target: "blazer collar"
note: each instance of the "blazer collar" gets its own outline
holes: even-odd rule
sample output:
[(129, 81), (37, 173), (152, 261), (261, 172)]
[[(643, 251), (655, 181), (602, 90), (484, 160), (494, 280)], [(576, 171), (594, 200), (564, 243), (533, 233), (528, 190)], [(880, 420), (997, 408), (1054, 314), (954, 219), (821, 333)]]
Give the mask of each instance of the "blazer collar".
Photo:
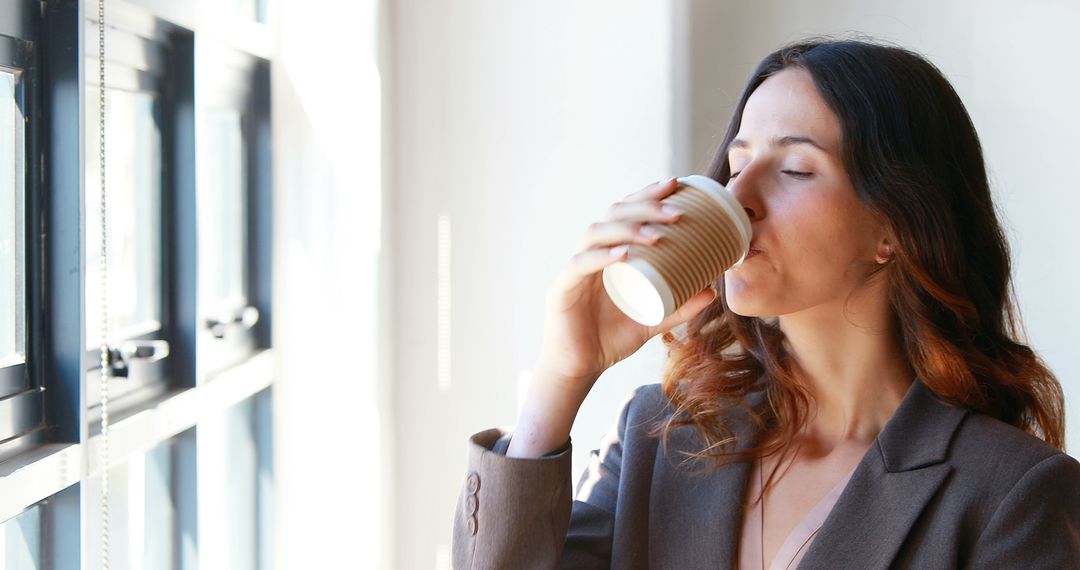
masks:
[[(816, 536), (799, 568), (887, 568), (919, 514), (949, 473), (946, 460), (949, 442), (967, 411), (946, 406), (919, 380), (915, 379), (894, 414), (860, 462), (834, 508)], [(655, 473), (650, 511), (651, 527), (649, 549), (650, 565), (696, 569), (720, 561), (724, 567), (735, 567), (751, 464), (743, 462), (704, 474), (691, 474), (688, 469), (660, 468)], [(683, 457), (680, 451), (697, 452), (703, 448), (703, 441), (695, 428), (683, 427), (671, 433), (667, 457), (660, 457), (659, 462), (677, 461)], [(736, 449), (744, 449), (758, 441), (746, 418), (737, 418), (732, 425), (740, 439)], [(767, 402), (762, 392), (754, 392), (748, 398), (749, 407), (760, 411)]]
[(898, 408), (861, 461), (837, 502), (815, 537), (799, 566), (800, 570), (837, 568), (886, 569), (891, 565), (919, 516), (949, 475), (951, 468), (946, 461), (950, 441), (968, 412), (948, 405), (937, 399), (921, 380), (915, 379)]
[(876, 441), (886, 470), (890, 472), (902, 472), (943, 462), (946, 458), (951, 439), (961, 422), (967, 414), (967, 410), (952, 407), (939, 400), (921, 380), (915, 379), (897, 410), (881, 431)]

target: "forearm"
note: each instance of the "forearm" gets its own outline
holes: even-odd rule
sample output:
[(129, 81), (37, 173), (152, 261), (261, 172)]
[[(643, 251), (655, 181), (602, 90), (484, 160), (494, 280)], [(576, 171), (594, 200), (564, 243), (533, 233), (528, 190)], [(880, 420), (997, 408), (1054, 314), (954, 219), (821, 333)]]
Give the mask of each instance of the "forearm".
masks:
[(529, 386), (527, 394), (506, 453), (506, 457), (523, 458), (537, 458), (562, 446), (567, 440), (579, 409), (596, 378), (580, 380), (566, 379), (548, 371), (542, 365), (537, 367)]

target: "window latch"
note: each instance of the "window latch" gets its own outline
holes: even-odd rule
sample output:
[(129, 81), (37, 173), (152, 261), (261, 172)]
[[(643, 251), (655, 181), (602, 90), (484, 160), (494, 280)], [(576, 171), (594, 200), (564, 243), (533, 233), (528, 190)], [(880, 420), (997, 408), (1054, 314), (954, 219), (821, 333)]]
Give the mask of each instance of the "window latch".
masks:
[(206, 319), (206, 327), (215, 338), (220, 339), (225, 337), (229, 329), (249, 330), (259, 321), (259, 313), (258, 309), (252, 306), (248, 306), (243, 309), (221, 317)]
[(128, 377), (131, 368), (154, 363), (162, 360), (169, 356), (170, 350), (169, 342), (163, 340), (137, 340), (124, 342), (118, 349), (110, 347), (108, 353), (111, 376), (118, 377)]

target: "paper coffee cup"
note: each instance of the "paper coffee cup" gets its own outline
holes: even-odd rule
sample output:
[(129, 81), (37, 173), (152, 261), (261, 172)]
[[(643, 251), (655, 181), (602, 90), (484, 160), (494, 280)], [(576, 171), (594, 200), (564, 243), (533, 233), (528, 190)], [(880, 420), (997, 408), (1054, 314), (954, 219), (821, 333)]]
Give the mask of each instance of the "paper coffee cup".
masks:
[(602, 275), (605, 288), (613, 303), (629, 317), (645, 326), (656, 326), (691, 297), (714, 281), (727, 269), (741, 263), (748, 250), (751, 237), (751, 224), (742, 206), (719, 182), (702, 175), (692, 175), (676, 179), (679, 186), (674, 193), (660, 202), (680, 209), (684, 215), (675, 223), (653, 225), (661, 234), (660, 240), (652, 245), (630, 244), (627, 259), (606, 267)]

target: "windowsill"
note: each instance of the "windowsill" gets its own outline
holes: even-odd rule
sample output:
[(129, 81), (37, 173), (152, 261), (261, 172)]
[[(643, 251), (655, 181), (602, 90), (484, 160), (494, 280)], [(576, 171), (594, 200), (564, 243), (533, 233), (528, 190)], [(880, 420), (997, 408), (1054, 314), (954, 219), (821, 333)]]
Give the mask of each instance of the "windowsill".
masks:
[[(135, 454), (144, 452), (197, 424), (201, 419), (221, 412), (272, 385), (274, 377), (274, 350), (264, 350), (202, 385), (165, 395), (121, 417), (113, 417), (109, 432), (109, 466), (114, 467), (122, 464)], [(16, 456), (0, 464), (0, 521), (13, 517), (27, 508), (73, 484), (102, 472), (100, 423), (90, 424), (88, 441), (83, 444), (62, 443), (47, 444)]]
[(78, 444), (46, 444), (12, 458), (0, 464), (0, 521), (12, 518), (36, 503), (79, 481), (82, 462), (82, 447)]

